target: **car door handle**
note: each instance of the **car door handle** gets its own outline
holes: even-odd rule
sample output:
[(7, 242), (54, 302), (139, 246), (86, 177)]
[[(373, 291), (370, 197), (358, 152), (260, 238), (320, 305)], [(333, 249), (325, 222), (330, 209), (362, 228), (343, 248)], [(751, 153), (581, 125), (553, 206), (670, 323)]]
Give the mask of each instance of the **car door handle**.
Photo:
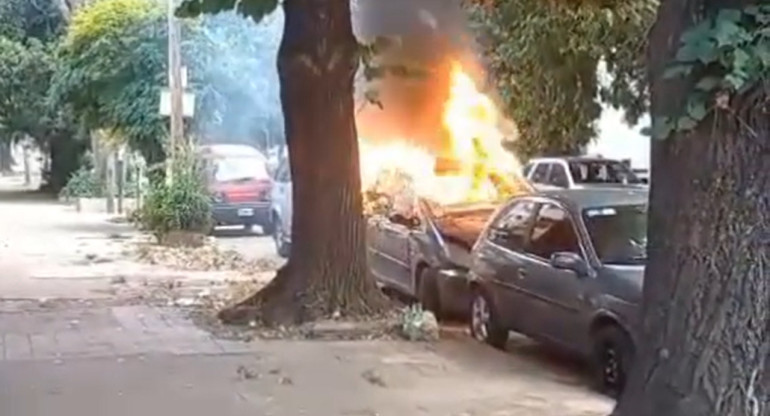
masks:
[(519, 269), (517, 274), (519, 279), (524, 279), (528, 276), (528, 272), (526, 270), (520, 269)]

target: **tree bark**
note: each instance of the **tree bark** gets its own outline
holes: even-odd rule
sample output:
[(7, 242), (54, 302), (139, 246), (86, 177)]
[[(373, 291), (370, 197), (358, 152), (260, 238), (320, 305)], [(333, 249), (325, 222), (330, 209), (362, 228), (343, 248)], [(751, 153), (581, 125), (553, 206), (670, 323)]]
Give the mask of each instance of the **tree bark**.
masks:
[(377, 312), (385, 302), (369, 275), (366, 262), (365, 227), (361, 189), (357, 137), (354, 115), (353, 81), (358, 64), (358, 45), (352, 31), (349, 1), (337, 0), (285, 0), (282, 4), (285, 17), (285, 26), (278, 59), (282, 103), (293, 185), (292, 245), (289, 261), (266, 288), (238, 306), (221, 311), (220, 318), (227, 322), (239, 322), (257, 317), (267, 324), (292, 324), (338, 313), (347, 316)]
[(11, 141), (3, 139), (0, 142), (0, 173), (5, 174), (11, 173), (14, 162), (13, 158)]
[[(770, 416), (770, 375), (768, 369), (770, 346), (770, 117), (767, 110), (770, 97), (770, 85), (766, 81), (744, 94), (732, 97), (729, 110), (717, 109), (690, 134), (679, 133), (652, 146), (652, 184), (650, 202), (650, 256), (645, 278), (641, 344), (629, 384), (613, 414), (620, 416)], [(662, 2), (656, 24), (651, 34), (650, 72), (653, 116), (677, 114), (692, 87), (692, 80), (665, 80), (662, 75), (666, 65), (674, 56), (681, 33), (707, 13), (723, 7), (739, 8), (751, 1), (670, 0)]]

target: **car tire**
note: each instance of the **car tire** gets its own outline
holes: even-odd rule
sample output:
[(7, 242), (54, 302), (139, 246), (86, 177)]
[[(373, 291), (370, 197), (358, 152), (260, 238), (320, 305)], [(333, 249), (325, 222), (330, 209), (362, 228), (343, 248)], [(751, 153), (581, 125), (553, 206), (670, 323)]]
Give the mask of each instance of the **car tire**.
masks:
[(290, 250), (290, 244), (288, 244), (284, 235), (284, 230), (282, 224), (281, 219), (276, 213), (271, 217), (273, 218), (271, 230), (271, 234), (275, 243), (277, 254), (281, 257), (285, 259), (289, 258)]
[(439, 289), (435, 270), (429, 267), (423, 267), (418, 274), (418, 284), (417, 297), (424, 310), (432, 312), (437, 319), (441, 319), (443, 315)]
[(274, 215), (264, 223), (260, 224), (262, 231), (263, 236), (274, 236), (276, 229), (276, 227), (280, 226), (278, 215)]
[(478, 341), (488, 344), (497, 349), (504, 350), (508, 340), (508, 330), (502, 326), (499, 319), (493, 303), (485, 291), (480, 288), (476, 288), (472, 294), (471, 306), (470, 327), (471, 336)]
[(626, 331), (617, 325), (611, 324), (600, 328), (593, 334), (593, 356), (597, 387), (603, 393), (615, 398), (619, 397), (627, 382), (630, 367), (634, 360), (635, 348), (632, 340)]

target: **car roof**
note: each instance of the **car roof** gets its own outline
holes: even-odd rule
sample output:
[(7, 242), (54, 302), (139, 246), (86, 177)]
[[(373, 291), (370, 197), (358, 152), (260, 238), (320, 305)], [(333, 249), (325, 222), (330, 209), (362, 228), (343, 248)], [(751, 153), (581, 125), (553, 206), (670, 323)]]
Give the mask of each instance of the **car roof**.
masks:
[(597, 207), (646, 205), (648, 203), (649, 191), (644, 189), (603, 188), (605, 189), (565, 189), (543, 190), (531, 196), (535, 197), (539, 196), (554, 199), (560, 201), (580, 210)]
[(256, 148), (252, 146), (240, 144), (206, 144), (198, 147), (198, 152), (201, 156), (226, 157), (238, 157), (257, 158), (267, 160), (263, 153)]
[(529, 163), (544, 162), (556, 162), (560, 161), (573, 162), (601, 162), (616, 163), (620, 163), (620, 161), (616, 159), (607, 158), (595, 156), (584, 155), (580, 156), (572, 156), (550, 157), (542, 157), (534, 158), (530, 159)]

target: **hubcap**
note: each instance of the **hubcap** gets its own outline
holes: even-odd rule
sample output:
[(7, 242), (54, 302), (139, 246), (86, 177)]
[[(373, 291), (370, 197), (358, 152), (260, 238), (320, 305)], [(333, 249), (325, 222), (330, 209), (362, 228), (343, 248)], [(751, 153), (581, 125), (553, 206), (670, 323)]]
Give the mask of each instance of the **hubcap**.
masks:
[(476, 295), (472, 304), (472, 317), (471, 319), (473, 334), (478, 341), (485, 341), (488, 336), (488, 327), (490, 319), (490, 312), (489, 307), (484, 297), (480, 295)]
[(612, 344), (606, 344), (604, 348), (604, 365), (603, 374), (606, 386), (613, 388), (620, 388), (621, 378), (620, 360), (618, 352)]

